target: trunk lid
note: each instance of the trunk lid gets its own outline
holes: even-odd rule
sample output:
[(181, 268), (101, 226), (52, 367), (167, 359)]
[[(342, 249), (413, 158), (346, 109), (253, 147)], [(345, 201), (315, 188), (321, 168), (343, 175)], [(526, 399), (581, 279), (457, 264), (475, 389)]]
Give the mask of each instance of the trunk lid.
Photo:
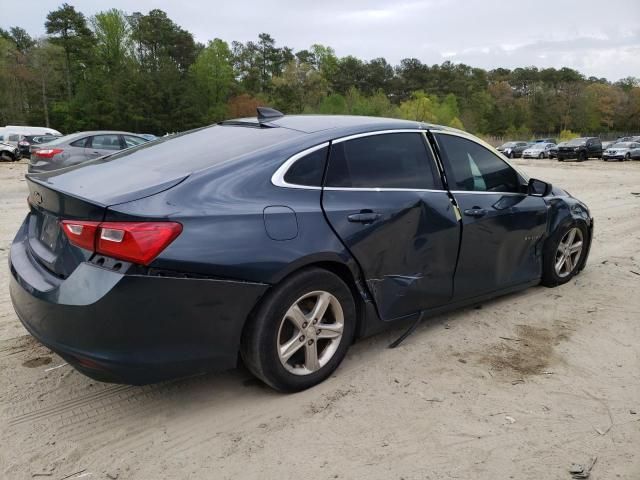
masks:
[(97, 199), (82, 198), (92, 190), (81, 183), (38, 180), (38, 175), (27, 175), (30, 210), (27, 220), (28, 243), (30, 252), (38, 262), (59, 278), (67, 278), (79, 264), (90, 259), (92, 252), (72, 245), (62, 230), (60, 224), (61, 220), (86, 220), (99, 222), (103, 220), (108, 206), (118, 203), (135, 200), (158, 193), (179, 183), (184, 177), (152, 184), (140, 182), (135, 186), (132, 181), (121, 183), (132, 189), (124, 193), (120, 188), (95, 188)]

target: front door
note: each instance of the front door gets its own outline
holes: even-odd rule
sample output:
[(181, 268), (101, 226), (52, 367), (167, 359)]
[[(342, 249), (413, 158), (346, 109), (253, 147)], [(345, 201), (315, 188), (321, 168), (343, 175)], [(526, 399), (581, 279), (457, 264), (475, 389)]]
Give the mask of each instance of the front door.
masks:
[(446, 303), (452, 298), (453, 279), (459, 239), (459, 223), (447, 192), (443, 189), (431, 152), (423, 132), (417, 131), (403, 131), (371, 134), (349, 139), (334, 141), (331, 146), (322, 200), (323, 209), (332, 227), (359, 264), (382, 319), (389, 320)]
[(504, 289), (540, 278), (542, 265), (541, 258), (547, 219), (547, 206), (541, 197), (527, 195), (525, 181), (512, 167), (483, 145), (456, 134), (445, 132), (434, 133), (434, 137), (441, 155), (449, 187), (460, 209), (462, 217), (462, 240), (454, 284), (454, 294), (456, 301)]

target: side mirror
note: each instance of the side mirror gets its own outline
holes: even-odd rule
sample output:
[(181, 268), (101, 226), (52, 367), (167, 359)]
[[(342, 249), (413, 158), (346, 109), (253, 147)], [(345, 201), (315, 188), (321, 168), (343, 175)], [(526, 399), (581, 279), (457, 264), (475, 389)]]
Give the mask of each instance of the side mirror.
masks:
[(528, 183), (528, 194), (534, 196), (546, 196), (551, 192), (552, 188), (552, 184), (533, 178), (531, 178)]

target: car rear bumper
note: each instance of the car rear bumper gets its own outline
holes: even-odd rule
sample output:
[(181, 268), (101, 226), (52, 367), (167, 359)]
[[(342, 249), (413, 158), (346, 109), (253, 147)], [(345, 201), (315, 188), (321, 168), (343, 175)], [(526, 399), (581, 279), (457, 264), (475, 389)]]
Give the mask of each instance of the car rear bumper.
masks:
[(242, 327), (252, 309), (269, 285), (226, 280), (121, 274), (86, 262), (79, 265), (70, 276), (56, 284), (49, 279), (28, 250), (26, 243), (17, 238), (13, 243), (9, 257), (11, 274), (10, 294), (16, 313), (27, 330), (40, 341), (86, 375), (99, 380), (131, 384), (144, 384), (208, 371), (232, 368), (236, 365)]

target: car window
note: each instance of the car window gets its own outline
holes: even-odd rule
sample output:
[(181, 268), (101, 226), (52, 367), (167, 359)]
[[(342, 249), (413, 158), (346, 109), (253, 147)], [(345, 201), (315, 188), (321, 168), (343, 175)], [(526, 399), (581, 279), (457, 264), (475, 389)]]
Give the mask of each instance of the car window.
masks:
[(13, 135), (9, 135), (8, 140), (11, 141), (18, 141), (19, 139), (19, 135), (11, 134)]
[(300, 159), (296, 160), (294, 164), (289, 168), (284, 177), (284, 181), (290, 184), (309, 186), (321, 186), (328, 151), (328, 147), (324, 147), (308, 154)]
[(82, 148), (86, 146), (87, 142), (87, 141), (89, 137), (85, 137), (85, 138), (80, 139), (70, 143), (71, 146), (78, 147)]
[(427, 149), (423, 135), (419, 133), (393, 133), (363, 137), (332, 144), (325, 186), (351, 188), (373, 188), (428, 189), (441, 188), (438, 178), (435, 173), (434, 164), (430, 151)]
[(443, 161), (451, 190), (510, 192), (516, 193), (521, 191), (519, 176), (513, 168), (485, 147), (473, 141), (457, 136), (437, 133), (436, 137), (438, 145), (443, 153)]
[(123, 135), (124, 140), (127, 147), (131, 147), (139, 145), (147, 142), (147, 140), (142, 138), (128, 135)]
[(120, 142), (119, 135), (115, 134), (109, 134), (105, 135), (97, 135), (92, 137), (91, 144), (91, 148), (97, 149), (112, 150), (121, 150), (121, 146)]

